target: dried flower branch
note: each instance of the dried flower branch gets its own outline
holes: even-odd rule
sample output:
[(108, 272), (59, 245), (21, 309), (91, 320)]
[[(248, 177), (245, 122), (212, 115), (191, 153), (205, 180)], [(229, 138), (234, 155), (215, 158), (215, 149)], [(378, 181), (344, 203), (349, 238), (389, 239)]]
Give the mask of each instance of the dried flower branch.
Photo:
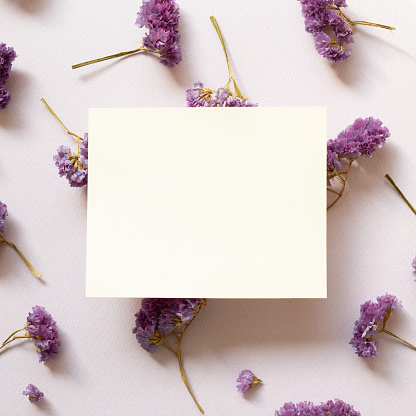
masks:
[[(56, 357), (58, 353), (58, 349), (61, 344), (55, 321), (52, 319), (51, 315), (46, 312), (44, 307), (36, 306), (32, 308), (32, 313), (28, 314), (26, 326), (25, 327), (14, 332), (0, 345), (0, 350), (17, 339), (29, 339), (34, 341), (36, 351), (39, 356), (39, 362), (43, 362)], [(24, 331), (24, 335), (16, 335), (23, 331)]]
[(41, 402), (42, 398), (44, 397), (44, 393), (39, 390), (35, 385), (31, 384), (29, 384), (26, 388), (26, 389), (22, 394), (26, 396), (28, 396), (28, 398), (32, 403), (35, 402)]
[[(327, 210), (334, 206), (343, 195), (352, 164), (356, 160), (361, 156), (365, 158), (371, 157), (377, 148), (381, 148), (390, 134), (389, 129), (381, 124), (383, 124), (380, 120), (370, 117), (365, 119), (359, 118), (354, 121), (354, 123), (341, 132), (335, 140), (330, 139), (327, 143), (327, 191), (337, 195), (336, 199), (327, 207)], [(334, 181), (341, 182), (341, 189), (337, 191), (331, 188)]]
[(345, 0), (299, 0), (302, 6), (302, 13), (305, 18), (305, 30), (315, 36), (315, 46), (319, 54), (328, 59), (335, 62), (348, 59), (351, 53), (351, 49), (345, 49), (344, 44), (353, 43), (353, 29), (358, 25), (378, 27), (392, 31), (396, 29), (394, 27), (363, 21), (353, 21), (340, 9), (348, 7)]
[[(14, 248), (19, 254), (31, 271), (35, 277), (40, 278), (41, 276), (34, 268), (23, 254), (17, 247), (15, 244), (7, 240), (0, 234), (0, 246), (4, 245), (8, 245)], [(4, 233), (5, 231), (6, 226), (5, 222), (7, 215), (8, 217), (7, 205), (3, 203), (0, 200), (0, 233)]]
[(0, 110), (5, 109), (10, 101), (10, 97), (9, 90), (5, 86), (6, 82), (10, 76), (13, 61), (14, 61), (17, 55), (13, 47), (7, 47), (7, 45), (3, 43), (0, 43)]
[(416, 347), (389, 331), (385, 328), (387, 320), (392, 316), (393, 310), (403, 307), (401, 303), (394, 295), (387, 294), (376, 298), (378, 303), (368, 301), (361, 305), (360, 311), (361, 315), (359, 319), (355, 323), (353, 337), (350, 342), (353, 347), (356, 354), (362, 358), (374, 357), (379, 354), (377, 347), (377, 342), (374, 336), (378, 333), (385, 333), (401, 341), (416, 351)]
[(143, 43), (139, 48), (129, 51), (119, 53), (85, 62), (72, 66), (73, 69), (103, 61), (128, 55), (143, 51), (159, 54), (160, 59), (160, 63), (168, 67), (172, 67), (180, 62), (182, 58), (181, 53), (181, 48), (178, 44), (180, 39), (180, 35), (178, 31), (179, 17), (179, 8), (174, 0), (144, 0), (139, 13), (137, 15), (136, 25), (141, 28), (145, 26), (150, 32), (143, 37)]
[[(210, 19), (217, 33), (224, 51), (228, 69), (229, 77), (227, 82), (224, 87), (215, 91), (205, 87), (201, 82), (195, 83), (193, 87), (189, 88), (186, 92), (187, 107), (255, 107), (259, 105), (256, 103), (252, 103), (247, 97), (243, 97), (232, 71), (231, 66), (223, 37), (218, 24), (214, 16), (211, 16)], [(234, 91), (230, 88), (232, 83)]]
[(240, 372), (238, 377), (236, 381), (239, 383), (236, 387), (237, 387), (238, 391), (243, 394), (250, 388), (257, 384), (262, 383), (262, 380), (261, 380), (254, 375), (251, 371), (246, 369)]
[(360, 412), (354, 410), (354, 407), (338, 399), (334, 401), (331, 400), (325, 403), (321, 403), (320, 405), (315, 405), (311, 402), (306, 401), (295, 404), (291, 402), (285, 404), (280, 410), (275, 412), (275, 416), (361, 416)]
[(84, 139), (68, 130), (43, 98), (41, 100), (55, 118), (68, 134), (74, 137), (77, 141), (78, 146), (77, 153), (72, 152), (70, 147), (64, 146), (63, 145), (59, 146), (57, 150), (58, 154), (52, 157), (59, 170), (59, 175), (67, 178), (71, 187), (81, 187), (87, 185), (88, 181), (88, 133), (84, 133)]
[(155, 298), (146, 298), (142, 300), (141, 310), (134, 316), (136, 317), (135, 326), (132, 331), (142, 348), (151, 353), (156, 352), (156, 346), (161, 345), (173, 353), (178, 360), (181, 377), (190, 394), (201, 412), (203, 412), (203, 410), (192, 393), (184, 372), (181, 354), (182, 340), (185, 333), (200, 311), (207, 303), (207, 299)]

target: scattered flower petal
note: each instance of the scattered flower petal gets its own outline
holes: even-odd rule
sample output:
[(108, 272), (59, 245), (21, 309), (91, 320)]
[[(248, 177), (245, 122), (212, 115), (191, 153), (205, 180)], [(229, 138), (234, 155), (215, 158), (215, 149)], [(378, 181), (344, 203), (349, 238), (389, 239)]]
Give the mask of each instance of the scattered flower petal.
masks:
[(37, 387), (32, 384), (29, 384), (26, 388), (26, 390), (21, 394), (28, 396), (29, 400), (32, 402), (40, 402), (42, 399), (44, 395), (44, 393), (40, 391)]

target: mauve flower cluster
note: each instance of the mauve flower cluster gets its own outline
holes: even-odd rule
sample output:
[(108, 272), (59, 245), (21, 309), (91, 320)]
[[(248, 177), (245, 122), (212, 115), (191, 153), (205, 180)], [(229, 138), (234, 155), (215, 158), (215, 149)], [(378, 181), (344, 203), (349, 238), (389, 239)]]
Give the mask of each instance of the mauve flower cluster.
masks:
[[(414, 268), (413, 272), (413, 276), (416, 277), (416, 256), (413, 260), (412, 264), (413, 270)], [(416, 279), (415, 280), (416, 282)]]
[(174, 330), (190, 323), (199, 311), (206, 303), (206, 299), (191, 298), (193, 299), (171, 298), (143, 298), (140, 311), (135, 314), (136, 319), (135, 326), (132, 331), (142, 348), (151, 353), (155, 352), (156, 346), (162, 342), (164, 338), (172, 334)]
[(254, 385), (263, 382), (255, 376), (251, 371), (246, 369), (240, 372), (239, 375), (238, 379), (236, 381), (241, 384), (239, 384), (236, 386), (238, 390), (240, 393), (244, 393), (250, 388)]
[(370, 117), (364, 119), (360, 118), (356, 119), (352, 125), (348, 126), (345, 130), (341, 132), (335, 140), (330, 139), (327, 143), (327, 173), (328, 181), (336, 176), (337, 171), (342, 171), (341, 159), (355, 159), (361, 156), (366, 157), (370, 157), (375, 150), (382, 147), (387, 139), (390, 135), (388, 128), (382, 125), (381, 120)]
[(136, 23), (140, 28), (144, 27), (150, 30), (143, 38), (143, 45), (149, 50), (158, 52), (161, 59), (161, 63), (169, 67), (172, 67), (180, 62), (182, 58), (181, 53), (181, 48), (178, 44), (180, 37), (178, 30), (179, 16), (179, 7), (174, 0), (144, 0), (139, 13), (137, 15)]
[(0, 110), (6, 108), (10, 100), (10, 96), (9, 91), (5, 86), (5, 84), (8, 79), (10, 75), (12, 64), (17, 55), (13, 48), (14, 47), (7, 47), (7, 45), (3, 43), (0, 43)]
[(32, 402), (39, 402), (41, 401), (43, 396), (44, 396), (44, 393), (40, 391), (37, 387), (32, 384), (29, 384), (26, 388), (26, 390), (21, 394), (28, 396), (29, 400)]
[(354, 410), (354, 407), (338, 399), (334, 401), (331, 400), (325, 403), (321, 403), (320, 405), (315, 405), (311, 402), (306, 401), (295, 404), (291, 402), (285, 404), (280, 410), (275, 412), (275, 416), (361, 416), (360, 412)]
[(29, 313), (27, 320), (27, 325), (24, 329), (28, 332), (27, 333), (35, 343), (35, 348), (39, 355), (39, 363), (56, 357), (58, 353), (58, 349), (61, 344), (55, 321), (52, 319), (51, 315), (46, 312), (44, 307), (36, 306), (32, 308), (33, 313)]
[(200, 82), (193, 84), (195, 85), (186, 91), (186, 95), (187, 107), (257, 107), (258, 103), (253, 103), (247, 98), (241, 98), (237, 97), (227, 88), (220, 88), (216, 91), (207, 88)]
[(360, 311), (361, 315), (359, 319), (355, 323), (353, 334), (353, 337), (350, 342), (353, 347), (356, 354), (361, 357), (365, 358), (370, 357), (374, 357), (379, 354), (376, 340), (373, 336), (380, 330), (379, 326), (381, 323), (384, 330), (384, 326), (387, 320), (391, 315), (393, 310), (403, 307), (400, 301), (395, 296), (385, 293), (387, 294), (377, 298), (377, 302), (368, 301), (361, 305)]
[(8, 216), (7, 205), (3, 203), (0, 200), (0, 232), (2, 232), (4, 233), (6, 225), (5, 224), (6, 217)]
[(58, 168), (60, 177), (65, 176), (68, 180), (71, 187), (80, 187), (87, 185), (88, 179), (88, 134), (85, 132), (84, 137), (79, 146), (80, 150), (79, 154), (73, 153), (69, 146), (60, 146), (57, 150), (58, 154), (53, 157), (55, 164)]

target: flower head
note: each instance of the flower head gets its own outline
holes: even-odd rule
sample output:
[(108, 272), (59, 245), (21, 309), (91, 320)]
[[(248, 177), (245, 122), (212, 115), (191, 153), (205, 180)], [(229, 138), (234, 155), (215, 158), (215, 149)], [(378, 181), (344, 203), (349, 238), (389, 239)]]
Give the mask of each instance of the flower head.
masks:
[(4, 232), (5, 230), (5, 222), (7, 215), (8, 217), (7, 205), (3, 203), (0, 200), (0, 232)]
[(26, 390), (21, 394), (28, 396), (29, 400), (32, 402), (39, 402), (43, 399), (42, 398), (44, 395), (37, 387), (32, 384), (29, 384), (26, 388)]
[(360, 412), (354, 410), (353, 406), (350, 405), (336, 398), (334, 402), (331, 400), (325, 403), (322, 403), (320, 407), (323, 411), (322, 415), (329, 416), (361, 416)]
[(245, 393), (248, 389), (254, 385), (263, 382), (255, 376), (251, 371), (246, 369), (240, 372), (238, 377), (236, 381), (239, 383), (236, 387), (240, 393)]
[(0, 86), (4, 85), (7, 79), (9, 78), (12, 66), (12, 64), (15, 59), (17, 55), (13, 47), (7, 47), (7, 45), (3, 43), (0, 43)]
[(46, 312), (44, 307), (36, 306), (32, 308), (32, 313), (29, 313), (27, 320), (27, 326), (24, 328), (29, 336), (35, 343), (35, 348), (39, 355), (39, 363), (56, 357), (58, 353), (58, 349), (61, 344), (55, 321), (52, 319), (51, 315)]
[(341, 43), (334, 41), (324, 32), (320, 32), (315, 38), (315, 47), (319, 54), (332, 61), (337, 62), (348, 59), (350, 55), (350, 49), (344, 49)]
[(10, 101), (11, 97), (10, 98), (9, 90), (3, 86), (0, 86), (0, 109), (5, 109)]
[(377, 298), (377, 302), (368, 301), (361, 305), (360, 312), (360, 317), (355, 323), (353, 334), (353, 337), (349, 343), (353, 346), (355, 353), (362, 358), (374, 357), (379, 354), (377, 347), (377, 343), (374, 335), (379, 332), (383, 332), (386, 322), (392, 314), (392, 311), (402, 307), (401, 301), (399, 301), (395, 296), (385, 293), (387, 294)]
[[(413, 270), (414, 268), (413, 272), (413, 276), (415, 276), (416, 278), (416, 256), (413, 260), (412, 264)], [(415, 280), (416, 282), (416, 279)]]
[(174, 0), (144, 0), (139, 13), (137, 15), (136, 24), (140, 27), (146, 27), (150, 32), (143, 37), (143, 45), (150, 51), (158, 52), (161, 59), (161, 63), (169, 67), (172, 67), (180, 62), (182, 58), (181, 53), (181, 48), (178, 44), (180, 37), (178, 30), (179, 16), (179, 7)]
[(360, 416), (360, 413), (355, 411), (352, 406), (336, 398), (335, 401), (329, 401), (320, 405), (315, 405), (311, 402), (308, 401), (300, 402), (296, 404), (290, 402), (285, 404), (280, 410), (275, 412), (275, 416)]

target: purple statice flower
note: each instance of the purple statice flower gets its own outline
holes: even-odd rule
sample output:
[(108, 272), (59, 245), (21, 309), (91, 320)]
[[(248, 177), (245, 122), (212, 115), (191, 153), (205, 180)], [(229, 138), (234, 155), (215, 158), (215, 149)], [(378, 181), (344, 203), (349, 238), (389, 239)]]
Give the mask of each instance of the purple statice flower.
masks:
[(4, 233), (6, 225), (5, 224), (6, 217), (8, 216), (7, 205), (3, 203), (0, 200), (0, 232)]
[(58, 353), (58, 349), (61, 344), (55, 321), (52, 319), (51, 315), (46, 312), (44, 307), (36, 306), (32, 308), (32, 313), (29, 313), (27, 320), (27, 325), (24, 329), (28, 332), (27, 333), (35, 343), (35, 348), (39, 355), (39, 363), (56, 357)]
[(9, 90), (3, 86), (0, 86), (0, 110), (6, 108), (10, 101), (11, 96), (10, 98)]
[(306, 401), (295, 404), (291, 402), (285, 404), (280, 410), (275, 412), (275, 416), (360, 416), (361, 414), (354, 410), (352, 406), (336, 398), (335, 401), (329, 401), (320, 405), (314, 405), (312, 402)]
[(35, 385), (31, 384), (29, 384), (26, 388), (26, 389), (22, 394), (28, 397), (31, 402), (40, 402), (42, 399), (44, 395), (44, 393), (39, 390)]
[(400, 301), (395, 296), (385, 293), (387, 294), (377, 298), (377, 302), (368, 301), (361, 305), (360, 310), (360, 318), (354, 323), (353, 337), (349, 343), (353, 346), (355, 353), (362, 358), (374, 357), (379, 354), (377, 347), (377, 343), (374, 337), (375, 334), (383, 330), (387, 320), (391, 315), (393, 310), (403, 307)]
[(201, 307), (207, 302), (203, 299), (161, 298), (143, 298), (140, 311), (135, 314), (136, 319), (135, 326), (132, 331), (142, 348), (151, 353), (155, 352), (156, 346), (162, 342), (164, 338), (172, 334), (174, 330), (190, 323), (196, 315)]
[(55, 164), (58, 168), (60, 176), (66, 177), (71, 187), (80, 187), (87, 185), (88, 179), (88, 133), (83, 136), (86, 140), (86, 144), (82, 141), (80, 145), (80, 154), (73, 153), (69, 147), (61, 145), (57, 150), (58, 154), (53, 157)]
[(328, 24), (329, 26), (334, 33), (337, 42), (341, 44), (346, 43), (354, 43), (352, 36), (353, 33), (351, 28), (346, 21), (337, 14), (332, 11), (329, 13)]
[(247, 98), (241, 98), (237, 97), (227, 88), (220, 88), (216, 91), (207, 88), (200, 82), (193, 84), (195, 85), (186, 91), (186, 95), (187, 107), (257, 107), (258, 103), (253, 103)]
[(254, 385), (263, 382), (255, 376), (251, 371), (246, 369), (240, 372), (238, 377), (236, 381), (239, 383), (236, 387), (240, 393), (245, 393), (248, 389)]
[(336, 398), (334, 402), (331, 400), (325, 403), (322, 403), (320, 407), (322, 411), (322, 415), (329, 416), (361, 416), (360, 412), (354, 410), (353, 406), (350, 405)]
[(3, 43), (0, 43), (0, 86), (3, 86), (9, 77), (11, 72), (12, 64), (16, 57), (16, 53), (12, 47), (7, 47), (7, 45)]
[[(413, 272), (413, 276), (416, 277), (416, 256), (413, 260), (412, 264), (413, 270), (414, 268)], [(416, 279), (415, 280), (416, 282)]]
[(348, 59), (350, 55), (350, 49), (344, 49), (341, 44), (332, 40), (329, 35), (322, 31), (315, 37), (315, 47), (319, 54), (332, 61), (337, 62)]
[(140, 10), (137, 16), (136, 24), (140, 27), (146, 27), (150, 32), (143, 37), (143, 46), (152, 51), (158, 52), (161, 59), (161, 63), (171, 68), (182, 60), (181, 48), (178, 44), (180, 37), (178, 30), (179, 18), (179, 7), (174, 0), (144, 0)]

